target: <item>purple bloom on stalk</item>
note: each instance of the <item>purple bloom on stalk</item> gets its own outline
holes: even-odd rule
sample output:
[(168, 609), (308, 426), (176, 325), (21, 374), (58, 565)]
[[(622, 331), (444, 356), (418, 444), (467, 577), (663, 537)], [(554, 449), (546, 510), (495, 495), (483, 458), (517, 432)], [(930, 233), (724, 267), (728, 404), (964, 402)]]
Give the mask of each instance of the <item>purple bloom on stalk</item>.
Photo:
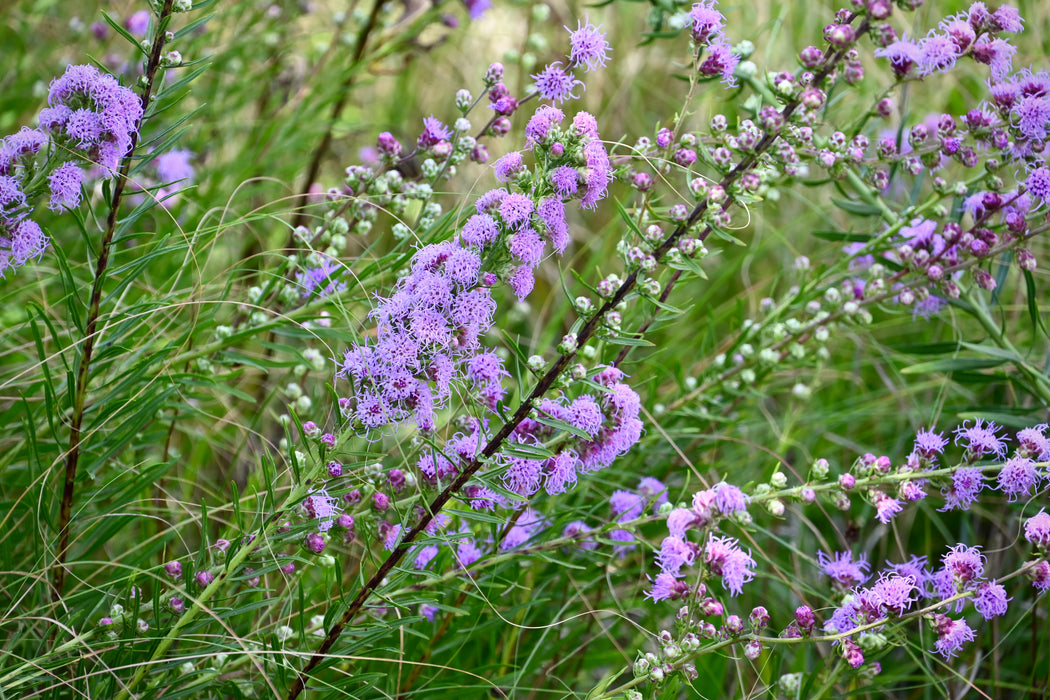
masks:
[(37, 223), (29, 219), (12, 222), (0, 218), (0, 278), (4, 277), (6, 269), (23, 266), (30, 258), (42, 256), (50, 241)]
[(899, 501), (889, 496), (883, 491), (876, 489), (872, 491), (872, 500), (877, 512), (876, 518), (883, 524), (888, 524), (893, 518), (898, 513), (903, 509)]
[(564, 28), (570, 32), (570, 61), (573, 66), (585, 66), (584, 71), (589, 72), (606, 64), (611, 47), (605, 37), (605, 33), (600, 31), (602, 27), (589, 23), (589, 19), (585, 18), (586, 24), (582, 24), (578, 21), (578, 29), (574, 31)]
[(721, 76), (721, 82), (728, 87), (737, 87), (737, 82), (734, 76), (734, 72), (740, 60), (739, 56), (732, 52), (732, 46), (723, 38), (717, 38), (707, 49), (708, 54), (701, 64), (699, 70), (703, 76)]
[(862, 555), (854, 562), (851, 551), (839, 552), (831, 556), (821, 551), (817, 551), (817, 560), (823, 571), (836, 585), (843, 589), (847, 589), (859, 585), (869, 578), (870, 565)]
[(337, 279), (342, 270), (335, 262), (326, 258), (322, 260), (318, 267), (307, 268), (302, 272), (296, 274), (296, 282), (302, 288), (301, 297), (311, 297), (316, 291), (318, 298), (321, 298), (344, 291), (347, 287), (346, 283)]
[(1050, 548), (1050, 515), (1045, 510), (1041, 510), (1038, 514), (1026, 520), (1024, 525), (1025, 535), (1025, 539), (1037, 547)]
[(715, 506), (720, 513), (727, 516), (732, 515), (734, 512), (746, 510), (750, 499), (742, 490), (735, 486), (724, 482), (715, 485)]
[(974, 420), (972, 426), (968, 420), (958, 427), (955, 432), (955, 443), (966, 448), (968, 453), (975, 459), (980, 459), (987, 455), (992, 455), (1001, 460), (1005, 454), (1006, 448), (1005, 441), (996, 434), (1001, 428), (991, 421), (986, 424), (979, 418)]
[(564, 118), (562, 110), (550, 105), (543, 105), (537, 109), (525, 128), (527, 147), (531, 147), (536, 144), (543, 143), (552, 129), (558, 126)]
[(1042, 477), (1037, 470), (1035, 461), (1027, 457), (1014, 456), (1005, 463), (998, 475), (997, 481), (999, 490), (1008, 496), (1008, 500), (1012, 502), (1022, 495), (1031, 495), (1034, 489), (1038, 488)]
[(560, 196), (565, 197), (571, 196), (577, 192), (579, 183), (579, 174), (577, 170), (569, 166), (560, 166), (551, 171), (551, 182), (555, 190)]
[(541, 72), (530, 76), (536, 81), (537, 89), (542, 98), (559, 104), (567, 99), (576, 99), (577, 95), (573, 94), (573, 90), (578, 86), (583, 86), (582, 81), (578, 80), (571, 72), (564, 69), (560, 60), (547, 65)]
[(644, 497), (632, 492), (624, 490), (616, 490), (610, 498), (610, 506), (614, 516), (617, 516), (617, 520), (622, 522), (640, 517), (644, 513), (644, 509), (646, 501)]
[(195, 173), (194, 169), (190, 163), (190, 159), (194, 155), (190, 150), (179, 149), (160, 154), (154, 162), (159, 182), (167, 184), (182, 181), (192, 181)]
[(962, 543), (952, 547), (942, 559), (943, 566), (950, 574), (953, 582), (958, 590), (963, 590), (982, 577), (984, 572), (984, 557), (981, 553), (979, 547), (968, 547)]
[(1004, 587), (994, 581), (980, 583), (974, 597), (974, 606), (985, 619), (1003, 615), (1007, 612), (1009, 599)]
[(932, 33), (919, 42), (919, 48), (921, 55), (919, 60), (920, 74), (924, 76), (937, 72), (944, 72), (953, 68), (959, 55), (959, 48), (953, 40), (947, 36)]
[(925, 556), (920, 556), (912, 555), (911, 559), (907, 562), (895, 564), (887, 561), (886, 569), (903, 577), (911, 579), (914, 583), (920, 596), (925, 597), (926, 593), (926, 584), (932, 576), (927, 568), (927, 560)]
[(1026, 187), (1029, 194), (1040, 199), (1045, 203), (1050, 203), (1050, 169), (1045, 166), (1041, 166), (1032, 170), (1029, 174), (1025, 182)]
[(500, 204), (499, 213), (509, 227), (514, 228), (519, 228), (527, 223), (534, 210), (534, 206), (532, 200), (526, 195), (517, 193), (513, 193), (506, 196)]
[(140, 37), (144, 37), (147, 33), (151, 16), (148, 10), (141, 10), (134, 13), (125, 19), (124, 24), (125, 28), (133, 35)]
[(672, 575), (665, 573), (660, 573), (654, 581), (652, 589), (646, 592), (645, 596), (650, 598), (655, 602), (667, 599), (677, 599), (685, 597), (689, 591), (689, 585), (684, 581), (676, 580)]
[(48, 208), (55, 211), (65, 208), (73, 209), (79, 204), (81, 197), (81, 189), (84, 178), (84, 172), (75, 162), (66, 162), (54, 170), (49, 177), (49, 183), (51, 194)]
[(658, 510), (661, 505), (668, 502), (667, 489), (665, 485), (657, 479), (652, 477), (643, 477), (640, 481), (637, 490), (639, 494), (643, 496), (653, 504), (653, 511)]
[(481, 249), (498, 238), (499, 234), (498, 224), (492, 217), (484, 213), (472, 215), (463, 226), (461, 237), (464, 244)]
[(941, 490), (941, 492), (945, 499), (945, 505), (939, 511), (957, 510), (967, 510), (971, 504), (977, 500), (977, 496), (984, 486), (982, 469), (978, 467), (964, 467), (955, 471), (952, 475), (952, 483), (950, 487)]
[(698, 44), (705, 44), (723, 33), (725, 26), (725, 17), (715, 8), (718, 3), (714, 0), (703, 0), (694, 4), (689, 12), (692, 40)]
[(530, 294), (534, 287), (535, 283), (535, 279), (530, 265), (521, 265), (514, 269), (507, 281), (512, 291), (519, 301), (523, 301)]
[(972, 641), (975, 637), (974, 631), (968, 626), (964, 620), (954, 620), (943, 615), (935, 615), (935, 625), (938, 635), (938, 639), (935, 645), (937, 652), (947, 659), (952, 658), (957, 652), (961, 650), (965, 643)]
[(505, 155), (496, 161), (493, 165), (497, 181), (502, 182), (506, 182), (512, 179), (518, 174), (525, 170), (525, 166), (520, 152), (514, 151)]
[(737, 540), (729, 537), (717, 537), (712, 534), (704, 548), (704, 557), (712, 573), (722, 577), (723, 587), (735, 596), (741, 593), (743, 583), (753, 580), (756, 563), (749, 553), (745, 552), (739, 548)]
[(1047, 429), (1047, 424), (1041, 424), (1030, 428), (1026, 428), (1019, 431), (1016, 436), (1018, 443), (1018, 452), (1041, 461), (1046, 461), (1050, 460), (1050, 440), (1043, 434)]
[(428, 148), (433, 146), (442, 141), (446, 141), (450, 139), (452, 135), (452, 131), (439, 120), (433, 116), (424, 118), (424, 129), (416, 141), (419, 148)]
[(906, 76), (914, 66), (918, 65), (922, 58), (922, 50), (904, 34), (900, 39), (883, 48), (877, 48), (873, 54), (877, 57), (888, 58), (892, 69), (897, 76)]
[(607, 195), (607, 187), (611, 179), (611, 173), (612, 167), (604, 146), (600, 141), (596, 140), (587, 144), (584, 148), (584, 155), (586, 167), (586, 190), (581, 200), (581, 206), (585, 209), (593, 209), (597, 207), (597, 203)]
[(694, 562), (695, 552), (692, 546), (678, 537), (668, 536), (662, 541), (660, 550), (656, 557), (657, 563), (663, 572), (679, 577), (681, 567), (690, 565)]
[(924, 429), (920, 429), (916, 434), (914, 445), (914, 452), (923, 457), (932, 461), (937, 455), (942, 454), (944, 448), (948, 442), (943, 436), (943, 434)]

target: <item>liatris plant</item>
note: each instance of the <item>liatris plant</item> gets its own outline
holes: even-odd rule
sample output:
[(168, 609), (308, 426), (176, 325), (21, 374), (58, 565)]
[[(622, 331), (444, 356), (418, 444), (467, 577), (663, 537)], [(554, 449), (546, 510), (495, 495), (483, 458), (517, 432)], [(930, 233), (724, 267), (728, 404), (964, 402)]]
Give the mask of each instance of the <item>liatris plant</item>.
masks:
[(923, 6), (919, 1), (858, 0), (827, 10), (704, 2), (616, 3), (581, 14), (562, 5), (377, 2), (343, 11), (321, 3), (153, 2), (78, 8), (79, 19), (30, 2), (11, 10), (11, 68), (0, 111), (0, 279), (5, 295), (0, 373), (3, 654), (0, 682), (3, 697), (207, 698), (476, 697), (1041, 697), (1050, 692), (1045, 598), (1050, 587), (1050, 395), (1045, 294), (1050, 86), (1037, 31), (1050, 17), (1040, 4)]

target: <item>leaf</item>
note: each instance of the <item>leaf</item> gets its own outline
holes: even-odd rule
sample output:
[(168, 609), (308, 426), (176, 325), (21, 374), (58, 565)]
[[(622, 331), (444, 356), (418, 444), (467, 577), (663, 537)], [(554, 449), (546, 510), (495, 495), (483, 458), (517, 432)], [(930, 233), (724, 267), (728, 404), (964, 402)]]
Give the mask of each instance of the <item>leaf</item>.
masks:
[(960, 358), (947, 358), (917, 364), (901, 369), (902, 374), (920, 374), (938, 372), (971, 371), (996, 367), (1008, 361), (1004, 359)]
[(832, 202), (836, 207), (853, 214), (861, 216), (879, 216), (882, 212), (879, 208), (873, 205), (852, 200), (832, 198)]
[(871, 234), (858, 232), (830, 231), (814, 231), (810, 234), (819, 239), (835, 242), (859, 242), (866, 243), (872, 239)]

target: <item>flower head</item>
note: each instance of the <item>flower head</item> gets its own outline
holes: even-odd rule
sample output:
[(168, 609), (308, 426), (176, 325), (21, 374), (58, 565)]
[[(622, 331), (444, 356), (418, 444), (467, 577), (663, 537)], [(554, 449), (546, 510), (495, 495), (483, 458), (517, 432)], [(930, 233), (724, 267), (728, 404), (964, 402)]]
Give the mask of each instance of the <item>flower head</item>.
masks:
[(584, 71), (588, 72), (606, 64), (611, 48), (600, 25), (596, 26), (590, 23), (583, 24), (578, 21), (578, 29), (573, 31), (565, 27), (570, 33), (570, 63), (574, 66), (585, 66)]
[(582, 81), (576, 79), (572, 72), (563, 68), (559, 60), (548, 65), (540, 72), (531, 76), (536, 82), (536, 87), (542, 98), (559, 104), (567, 99), (577, 99), (577, 95), (572, 93), (577, 86), (583, 86)]

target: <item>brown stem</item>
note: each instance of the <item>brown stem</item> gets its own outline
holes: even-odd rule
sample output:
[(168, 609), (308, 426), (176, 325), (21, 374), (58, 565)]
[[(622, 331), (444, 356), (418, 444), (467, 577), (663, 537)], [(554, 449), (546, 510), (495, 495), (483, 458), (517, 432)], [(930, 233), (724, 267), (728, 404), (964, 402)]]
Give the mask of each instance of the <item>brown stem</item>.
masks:
[[(119, 209), (135, 149), (139, 139), (138, 129), (142, 122), (141, 118), (131, 137), (131, 145), (123, 160), (115, 182), (104, 236), (102, 240), (89, 302), (83, 342), (74, 387), (74, 403), (70, 426), (70, 439), (65, 461), (64, 479), (59, 518), (59, 538), (51, 590), (53, 602), (57, 603), (62, 595), (67, 571), (65, 565), (69, 547), (70, 525), (76, 475), (82, 441), (82, 430), (90, 373), (90, 365), (96, 340), (102, 292), (108, 266), (112, 241), (116, 229)], [(149, 105), (157, 70), (161, 61), (161, 52), (165, 43), (164, 21), (172, 14), (173, 0), (165, 0), (159, 17), (158, 28), (149, 56), (145, 73), (146, 83), (140, 98), (144, 114)]]
[[(321, 644), (292, 683), (286, 700), (296, 700), (305, 689), (307, 676), (321, 664), (346, 627), (363, 608), (365, 604), (386, 577), (401, 560), (435, 516), (500, 449), (514, 430), (531, 412), (535, 403), (551, 389), (577, 355), (575, 350), (562, 354), (521, 403), (512, 416), (486, 444), (483, 449), (432, 502), (424, 515), (383, 562), (351, 602), (340, 618), (331, 628)], [(582, 347), (598, 332), (605, 316), (621, 303), (637, 284), (639, 269), (634, 269), (615, 292), (584, 324), (577, 335), (577, 348)], [(678, 243), (679, 239), (699, 221), (710, 205), (706, 198), (696, 204), (690, 214), (651, 254), (658, 262)], [(721, 183), (725, 190), (757, 163), (758, 159), (778, 138), (778, 133), (766, 133), (750, 155), (740, 162), (724, 177)], [(843, 58), (847, 49), (841, 48), (829, 54), (813, 80), (818, 86)], [(786, 123), (801, 102), (796, 99), (786, 105), (781, 113)], [(858, 38), (869, 29), (865, 19), (857, 31)]]

